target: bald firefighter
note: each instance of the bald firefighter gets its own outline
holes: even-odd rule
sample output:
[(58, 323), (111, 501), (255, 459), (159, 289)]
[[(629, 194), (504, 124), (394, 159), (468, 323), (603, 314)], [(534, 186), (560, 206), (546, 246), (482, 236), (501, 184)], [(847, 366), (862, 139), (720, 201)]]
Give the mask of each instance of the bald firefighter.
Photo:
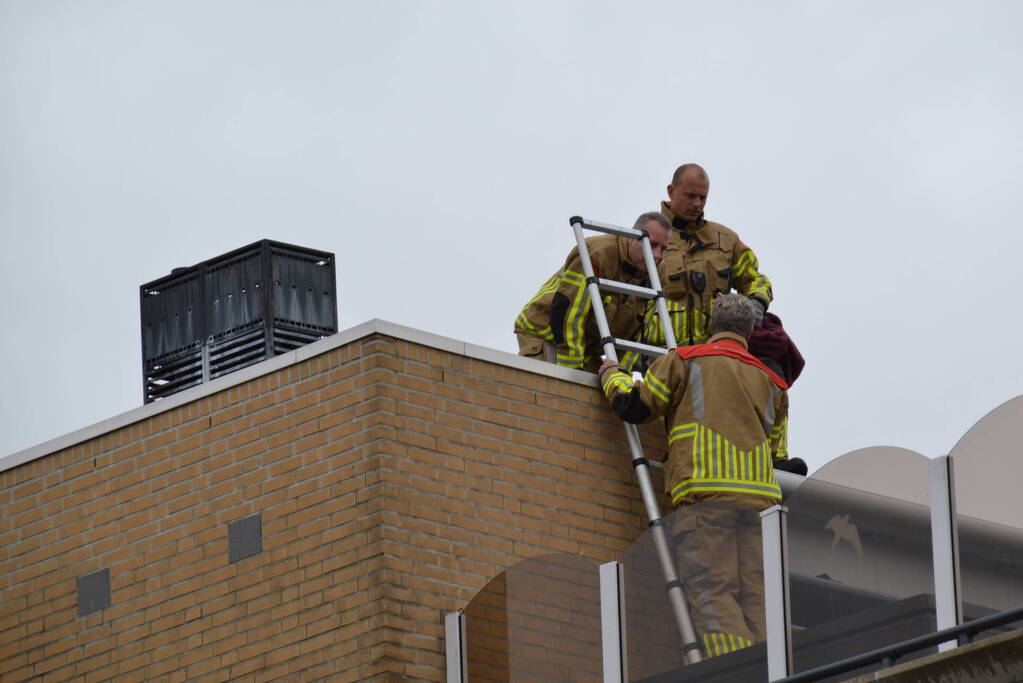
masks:
[[(520, 312), (514, 327), (519, 346), (519, 355), (555, 362), (562, 366), (593, 371), (598, 367), (603, 351), (586, 288), (586, 280), (577, 246), (569, 254), (563, 267), (550, 277)], [(598, 277), (643, 286), (649, 286), (641, 241), (612, 235), (601, 235), (586, 239), (594, 274)], [(616, 338), (635, 339), (642, 329), (646, 300), (617, 293), (604, 293), (603, 302), (611, 334)], [(651, 249), (655, 262), (659, 262), (670, 237), (669, 221), (659, 213), (650, 212), (640, 215), (633, 227), (648, 232)]]
[(708, 658), (733, 651), (765, 639), (763, 578), (759, 512), (779, 502), (782, 496), (773, 471), (774, 460), (787, 458), (787, 384), (746, 350), (756, 314), (751, 300), (735, 293), (718, 296), (710, 319), (711, 337), (706, 344), (680, 347), (655, 360), (639, 383), (609, 360), (600, 367), (601, 384), (616, 413), (627, 422), (640, 423), (666, 416), (669, 449), (665, 466), (665, 486), (674, 506), (679, 509), (672, 517), (672, 529), (693, 622)]
[[(668, 201), (661, 203), (661, 213), (673, 224), (672, 237), (658, 270), (678, 345), (690, 345), (704, 343), (709, 336), (708, 321), (716, 295), (734, 290), (755, 302), (758, 326), (773, 297), (770, 280), (759, 271), (759, 262), (753, 251), (728, 227), (704, 219), (704, 210), (709, 192), (709, 176), (698, 164), (686, 163), (677, 168), (667, 189)], [(665, 340), (653, 305), (646, 307), (644, 341), (662, 347)]]

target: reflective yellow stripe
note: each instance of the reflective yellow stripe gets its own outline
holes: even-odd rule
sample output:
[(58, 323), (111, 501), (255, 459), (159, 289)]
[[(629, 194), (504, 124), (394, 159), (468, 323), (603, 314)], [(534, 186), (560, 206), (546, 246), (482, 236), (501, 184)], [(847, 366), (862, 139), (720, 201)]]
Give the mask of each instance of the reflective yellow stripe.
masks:
[(746, 493), (780, 499), (781, 493), (774, 474), (770, 443), (766, 441), (748, 450), (741, 449), (719, 434), (699, 423), (688, 423), (674, 427), (669, 434), (669, 445), (682, 438), (691, 437), (692, 461), (692, 475), (671, 488), (672, 503), (677, 503), (684, 496), (694, 492), (724, 491)]
[(757, 272), (759, 268), (759, 262), (752, 250), (747, 250), (741, 254), (739, 258), (730, 270), (735, 278), (750, 272)]
[(537, 293), (523, 308), (517, 319), (517, 323), (524, 329), (548, 342), (553, 342), (553, 337), (549, 326), (542, 328), (538, 328), (530, 321), (526, 315), (527, 310), (535, 303), (542, 298), (555, 292), (560, 281), (560, 274), (555, 274), (548, 279), (541, 287)]
[(669, 388), (649, 371), (644, 375), (644, 380), (653, 394), (664, 403), (668, 404), (671, 393)]
[(562, 273), (561, 280), (577, 287), (576, 293), (570, 304), (565, 320), (565, 342), (569, 349), (565, 362), (560, 361), (562, 357), (559, 353), (558, 364), (573, 367), (582, 367), (584, 354), (583, 325), (590, 308), (590, 302), (584, 286), (585, 278), (583, 274), (568, 270)]
[(573, 368), (581, 368), (584, 366), (581, 357), (559, 354), (557, 356), (557, 364), (561, 366)]
[(548, 342), (553, 342), (553, 335), (550, 326), (542, 328), (538, 328), (533, 325), (523, 311), (517, 318), (517, 324), (532, 335), (540, 338)]
[(603, 390), (606, 396), (610, 398), (614, 391), (620, 391), (626, 393), (631, 392), (633, 387), (632, 377), (620, 371), (615, 371), (608, 374), (603, 386)]
[(527, 308), (545, 295), (554, 293), (557, 290), (557, 286), (560, 280), (559, 274), (556, 274), (550, 278), (543, 284), (538, 292), (527, 304), (525, 308)]
[(751, 250), (746, 250), (738, 259), (731, 269), (734, 278), (738, 278), (747, 274), (751, 276), (752, 280), (742, 293), (748, 296), (756, 294), (760, 294), (770, 300), (771, 283), (767, 277), (759, 273), (759, 263), (755, 255)]
[(723, 478), (704, 478), (700, 480), (687, 479), (675, 486), (671, 492), (672, 503), (676, 504), (685, 496), (693, 493), (720, 492), (740, 493), (763, 496), (774, 499), (781, 499), (781, 492), (777, 484), (759, 484), (751, 482), (734, 480)]
[(735, 634), (719, 632), (710, 632), (708, 633), (703, 633), (701, 637), (705, 654), (709, 657), (714, 657), (733, 652), (748, 647), (752, 646), (753, 642), (741, 636)]
[(714, 657), (721, 654), (717, 646), (715, 636), (718, 634), (712, 633), (704, 635), (705, 645), (708, 657)]
[(772, 454), (774, 458), (782, 458), (787, 457), (788, 453), (787, 443), (788, 441), (788, 422), (787, 417), (780, 424), (772, 428), (770, 435)]
[(686, 423), (688, 424), (678, 425), (672, 429), (669, 435), (669, 444), (670, 444), (679, 439), (684, 437), (691, 436), (696, 433), (697, 427), (696, 423)]

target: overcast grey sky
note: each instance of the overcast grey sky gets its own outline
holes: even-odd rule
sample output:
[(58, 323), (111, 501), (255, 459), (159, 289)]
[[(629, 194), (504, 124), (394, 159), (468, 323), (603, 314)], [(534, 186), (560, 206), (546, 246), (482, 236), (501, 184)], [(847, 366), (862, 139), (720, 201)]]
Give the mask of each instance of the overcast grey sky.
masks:
[(457, 2), (195, 2), (0, 0), (0, 322), (0, 457), (138, 406), (141, 402), (138, 284), (261, 238), (269, 238), (336, 252), (342, 329), (376, 317), (512, 352), (515, 314), (574, 244), (566, 219), (574, 214), (623, 224), (658, 206), (672, 170), (681, 162), (699, 161), (712, 176), (707, 216), (732, 227), (756, 252), (776, 291), (774, 305), (808, 362), (792, 392), (791, 451), (816, 467), (852, 449), (883, 443), (935, 455), (948, 452), (969, 426), (1000, 403), (1023, 392), (1019, 279), (1023, 104), (1020, 2)]

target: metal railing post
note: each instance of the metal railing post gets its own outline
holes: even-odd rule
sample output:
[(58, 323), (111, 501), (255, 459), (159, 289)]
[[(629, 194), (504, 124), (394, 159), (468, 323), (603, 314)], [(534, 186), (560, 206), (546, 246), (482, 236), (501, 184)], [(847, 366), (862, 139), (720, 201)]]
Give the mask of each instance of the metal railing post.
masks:
[(777, 681), (791, 675), (793, 671), (793, 652), (791, 636), (791, 621), (788, 570), (787, 531), (787, 509), (779, 504), (761, 512), (765, 593), (765, 612), (766, 620), (768, 681)]
[(445, 628), (445, 642), (447, 675), (446, 683), (468, 683), (467, 662), (466, 635), (465, 615), (460, 611), (446, 614), (444, 622)]
[(612, 561), (600, 565), (600, 594), (602, 650), (603, 662), (603, 683), (628, 683), (625, 617), (623, 567), (620, 562)]
[[(953, 460), (948, 454), (931, 459), (929, 464), (931, 527), (934, 578), (936, 631), (954, 627), (963, 623), (959, 562), (958, 534), (954, 482)], [(957, 641), (947, 641), (938, 646), (939, 651), (954, 649), (957, 645)]]

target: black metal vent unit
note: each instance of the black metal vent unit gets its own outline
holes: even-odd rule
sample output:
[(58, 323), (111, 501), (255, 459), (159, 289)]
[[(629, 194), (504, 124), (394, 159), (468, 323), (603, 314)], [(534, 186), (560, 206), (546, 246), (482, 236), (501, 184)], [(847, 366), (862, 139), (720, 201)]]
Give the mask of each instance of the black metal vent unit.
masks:
[(144, 403), (148, 403), (338, 332), (334, 254), (268, 240), (263, 240), (187, 268), (175, 269), (170, 275), (142, 285), (140, 291)]

